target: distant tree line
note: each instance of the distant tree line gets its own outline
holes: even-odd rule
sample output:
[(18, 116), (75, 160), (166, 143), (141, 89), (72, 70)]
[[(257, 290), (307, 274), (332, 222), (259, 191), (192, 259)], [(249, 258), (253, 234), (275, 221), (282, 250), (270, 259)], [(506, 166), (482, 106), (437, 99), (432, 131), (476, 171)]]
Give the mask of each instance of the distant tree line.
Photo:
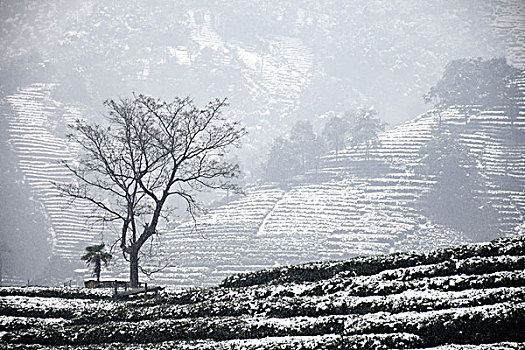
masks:
[(425, 102), (430, 103), (439, 111), (455, 105), (464, 113), (467, 120), (474, 106), (487, 107), (500, 107), (504, 109), (513, 123), (519, 111), (518, 104), (520, 92), (516, 82), (522, 71), (508, 64), (505, 58), (496, 58), (487, 60), (477, 59), (460, 59), (449, 62), (446, 66), (442, 77), (424, 96)]
[(370, 150), (379, 145), (378, 134), (385, 129), (385, 123), (378, 118), (378, 113), (372, 108), (362, 108), (355, 111), (346, 112), (343, 116), (333, 114), (328, 117), (320, 133), (315, 133), (311, 122), (304, 120), (296, 122), (287, 136), (278, 136), (273, 142), (263, 167), (264, 178), (269, 181), (280, 181), (289, 179), (294, 176), (304, 174), (311, 169), (317, 171), (320, 165), (320, 158), (329, 151), (334, 151), (336, 161), (338, 160), (340, 151), (349, 146), (354, 147), (363, 146), (365, 151), (365, 159), (370, 160)]

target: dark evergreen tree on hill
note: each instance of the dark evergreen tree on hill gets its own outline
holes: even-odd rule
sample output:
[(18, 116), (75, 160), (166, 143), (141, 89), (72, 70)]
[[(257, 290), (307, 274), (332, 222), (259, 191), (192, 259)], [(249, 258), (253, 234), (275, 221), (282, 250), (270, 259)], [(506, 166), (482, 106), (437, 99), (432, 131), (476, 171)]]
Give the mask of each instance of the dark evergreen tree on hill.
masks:
[(274, 140), (264, 166), (264, 175), (267, 180), (274, 181), (279, 181), (288, 179), (296, 175), (303, 174), (310, 169), (318, 170), (320, 158), (326, 151), (323, 139), (314, 133), (312, 124), (305, 119), (294, 124), (289, 137), (279, 137)]
[(100, 283), (100, 278), (102, 262), (107, 267), (112, 258), (112, 255), (104, 250), (106, 244), (102, 243), (98, 245), (90, 246), (86, 247), (86, 254), (83, 255), (81, 259), (85, 261), (89, 266), (93, 263), (93, 274), (96, 278), (97, 283)]
[(378, 134), (385, 129), (385, 123), (383, 122), (377, 117), (378, 113), (372, 108), (366, 109), (362, 108), (356, 112), (350, 125), (350, 144), (355, 147), (364, 143), (365, 149), (365, 154), (366, 160), (370, 160), (370, 149), (379, 145)]
[(505, 58), (497, 58), (488, 60), (476, 59), (460, 59), (449, 62), (446, 67), (442, 77), (435, 86), (431, 87), (430, 91), (424, 95), (425, 102), (432, 103), (436, 109), (444, 109), (453, 105), (461, 106), (466, 116), (472, 105), (480, 105), (486, 107), (502, 107), (506, 109), (510, 117), (514, 118), (517, 113), (517, 98), (520, 93), (515, 81), (521, 75), (521, 70), (508, 65)]
[(264, 166), (264, 173), (267, 180), (272, 181), (281, 181), (297, 175), (301, 173), (301, 162), (292, 144), (289, 139), (282, 137), (278, 137), (273, 142), (266, 162)]
[(327, 148), (326, 149), (326, 144), (323, 138), (318, 135), (317, 134), (315, 138), (313, 141), (312, 147), (312, 151), (310, 156), (310, 160), (309, 169), (315, 169), (315, 170), (316, 175), (319, 169), (321, 157), (325, 154), (326, 154)]
[(486, 195), (486, 185), (477, 167), (477, 161), (468, 151), (467, 147), (461, 144), (456, 134), (447, 131), (441, 132), (437, 131), (433, 136), (431, 140), (420, 149), (420, 166), (417, 171), (436, 180), (435, 184), (431, 190), (423, 196), (422, 202), (424, 210), (428, 212), (427, 214), (437, 222), (467, 233), (474, 241), (485, 241), (498, 236), (499, 230), (497, 223), (497, 215)]
[(324, 147), (322, 143), (314, 132), (312, 124), (309, 121), (305, 120), (296, 122), (290, 133), (290, 141), (292, 146), (299, 158), (301, 167), (301, 172), (304, 173), (307, 169), (316, 167), (316, 162), (321, 153), (324, 151)]

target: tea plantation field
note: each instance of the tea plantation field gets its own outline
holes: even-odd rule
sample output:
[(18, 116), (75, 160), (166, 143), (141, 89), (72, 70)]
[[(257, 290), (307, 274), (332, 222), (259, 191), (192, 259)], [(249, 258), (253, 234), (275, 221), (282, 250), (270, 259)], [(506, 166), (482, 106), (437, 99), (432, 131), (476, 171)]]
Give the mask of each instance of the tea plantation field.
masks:
[(448, 349), (525, 349), (525, 236), (500, 238), (490, 243), (475, 244), (422, 253), (413, 252), (355, 258), (351, 260), (305, 264), (230, 276), (217, 287), (202, 289), (168, 290), (155, 297), (127, 300), (113, 300), (110, 290), (89, 290), (73, 288), (30, 287), (24, 288), (0, 287), (0, 348), (15, 349), (421, 349), (425, 348)]

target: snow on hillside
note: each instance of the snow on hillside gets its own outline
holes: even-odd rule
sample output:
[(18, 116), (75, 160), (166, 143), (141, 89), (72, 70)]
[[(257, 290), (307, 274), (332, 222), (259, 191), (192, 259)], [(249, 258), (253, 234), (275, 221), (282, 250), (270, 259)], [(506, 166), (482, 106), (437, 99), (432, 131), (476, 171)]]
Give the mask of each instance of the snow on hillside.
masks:
[(501, 37), (507, 44), (506, 52), (505, 55), (514, 66), (524, 69), (525, 67), (525, 54), (523, 49), (525, 46), (525, 5), (520, 1), (511, 1), (507, 2), (496, 2), (495, 5), (494, 12), (496, 15), (493, 20), (493, 26), (499, 33)]
[(52, 239), (53, 256), (60, 259), (71, 260), (78, 260), (78, 255), (86, 245), (93, 242), (97, 239), (101, 229), (99, 225), (90, 226), (85, 223), (91, 210), (85, 203), (70, 203), (70, 199), (62, 197), (53, 183), (65, 181), (74, 181), (73, 177), (61, 162), (74, 160), (78, 151), (78, 145), (69, 143), (65, 137), (69, 131), (67, 126), (83, 118), (80, 112), (71, 106), (63, 106), (58, 102), (49, 97), (55, 86), (48, 84), (33, 84), (6, 98), (15, 112), (5, 116), (8, 122), (9, 142), (17, 153), (18, 165), (24, 176), (24, 180), (39, 202), (43, 204), (52, 231), (48, 233)]
[[(217, 271), (249, 271), (254, 265), (267, 267), (318, 260), (326, 260), (415, 249), (428, 249), (455, 245), (470, 241), (463, 233), (434, 223), (418, 209), (418, 200), (435, 183), (435, 179), (413, 173), (419, 158), (419, 150), (430, 138), (438, 123), (438, 116), (431, 111), (414, 120), (395, 127), (380, 135), (381, 146), (371, 151), (371, 161), (364, 160), (364, 147), (349, 148), (340, 153), (336, 161), (334, 154), (324, 157), (321, 168), (273, 198), (273, 208), (263, 217), (258, 217), (258, 224), (252, 227), (238, 228), (244, 217), (250, 217), (250, 207), (226, 205), (202, 217), (203, 222), (219, 221), (219, 225), (202, 228), (203, 237), (194, 236), (188, 245), (171, 247), (170, 251), (174, 264), (181, 266), (201, 265), (200, 277), (193, 280), (196, 285), (212, 285), (218, 282)], [(461, 140), (472, 154), (478, 155), (482, 173), (489, 184), (488, 192), (480, 194), (491, 200), (500, 216), (498, 224), (504, 235), (523, 234), (525, 187), (525, 144), (521, 141), (517, 144), (509, 144), (507, 134), (514, 128), (525, 131), (525, 114), (522, 107), (522, 113), (513, 123), (503, 110), (484, 110), (466, 120), (461, 108), (451, 108), (441, 114), (443, 125), (458, 125), (462, 127)], [(175, 236), (191, 237), (190, 224), (175, 229)], [(501, 180), (508, 175), (515, 179), (515, 183), (509, 184)], [(232, 251), (237, 252), (238, 258), (229, 260)], [(170, 277), (171, 284), (182, 284)], [(164, 279), (162, 271), (158, 278)]]
[[(448, 60), (469, 55), (488, 57), (504, 54), (519, 68), (524, 65), (523, 3), (516, 0), (417, 3), (360, 0), (354, 3), (329, 2), (321, 6), (315, 1), (249, 4), (242, 2), (191, 4), (129, 3), (95, 0), (81, 3), (55, 4), (30, 1), (22, 6), (7, 2), (1, 3), (4, 34), (1, 41), (8, 50), (1, 56), (22, 86), (11, 86), (6, 101), (15, 112), (7, 115), (11, 144), (19, 157), (19, 166), (36, 198), (44, 205), (50, 224), (54, 258), (78, 268), (83, 248), (102, 239), (102, 227), (86, 225), (85, 218), (90, 209), (61, 198), (51, 183), (72, 179), (58, 162), (75, 158), (75, 148), (64, 140), (66, 125), (78, 117), (93, 118), (76, 107), (83, 104), (89, 110), (100, 107), (100, 100), (125, 95), (133, 91), (150, 93), (168, 98), (190, 94), (198, 100), (229, 96), (231, 105), (228, 116), (241, 121), (250, 130), (239, 158), (250, 173), (260, 164), (267, 144), (298, 119), (314, 119), (330, 110), (341, 110), (364, 103), (379, 102), (386, 117), (404, 121), (411, 116), (403, 108), (414, 103), (436, 78)], [(335, 160), (334, 154), (325, 157), (318, 174), (308, 174), (305, 181), (283, 189), (275, 185), (248, 188), (246, 196), (198, 218), (197, 228), (189, 221), (161, 237), (166, 246), (160, 257), (170, 265), (155, 280), (183, 287), (213, 285), (230, 273), (302, 262), (452, 245), (469, 241), (462, 233), (436, 224), (413, 208), (419, 197), (433, 185), (433, 179), (416, 176), (412, 171), (420, 146), (428, 140), (437, 118), (430, 112), (381, 134), (381, 147), (372, 152), (373, 161), (363, 162), (363, 148), (348, 149)], [(488, 197), (496, 203), (505, 235), (523, 232), (525, 203), (523, 146), (514, 149), (505, 142), (508, 119), (501, 110), (487, 110), (469, 118), (462, 140), (474, 154), (482, 154), (484, 174), (492, 180)], [(127, 276), (125, 263), (118, 260), (103, 277), (111, 278)], [(453, 108), (442, 116), (451, 124), (466, 123), (460, 111)], [(519, 184), (513, 187), (500, 187), (498, 177), (509, 173)], [(40, 67), (22, 80), (29, 61)], [(516, 127), (524, 129), (524, 101)]]
[[(351, 148), (341, 151), (336, 161), (334, 153), (324, 157), (320, 169), (284, 189), (276, 185), (248, 187), (245, 196), (218, 207), (199, 217), (196, 224), (191, 220), (162, 235), (163, 246), (159, 254), (160, 262), (151, 262), (147, 267), (168, 266), (153, 278), (159, 283), (184, 287), (213, 285), (232, 273), (317, 260), (329, 260), (415, 249), (427, 249), (455, 245), (470, 241), (461, 232), (433, 223), (417, 207), (418, 200), (435, 182), (433, 178), (426, 178), (414, 173), (420, 147), (429, 140), (438, 122), (436, 114), (432, 110), (414, 120), (395, 127), (380, 135), (381, 146), (371, 151), (371, 161), (365, 161), (363, 147)], [(72, 107), (62, 106), (50, 99), (48, 85), (34, 85), (8, 98), (15, 112), (8, 117), (12, 144), (20, 155), (20, 166), (29, 184), (46, 208), (54, 235), (54, 256), (71, 261), (74, 266), (80, 266), (78, 259), (85, 246), (100, 238), (100, 228), (87, 226), (85, 222), (88, 207), (72, 206), (53, 188), (52, 181), (67, 181), (71, 178), (58, 162), (71, 158), (75, 151), (64, 141), (61, 127), (80, 115)], [(466, 119), (459, 108), (451, 108), (442, 114), (443, 124), (464, 126), (461, 136), (462, 142), (479, 157), (483, 173), (491, 185), (487, 194), (501, 215), (500, 226), (505, 235), (523, 231), (525, 203), (524, 187), (525, 179), (525, 144), (509, 145), (506, 135), (511, 128), (525, 129), (524, 103), (520, 115), (512, 124), (503, 110), (482, 110)], [(109, 270), (103, 272), (103, 278), (125, 278), (127, 269), (125, 262), (117, 259)], [(518, 185), (507, 187), (500, 179), (507, 174), (513, 175)]]

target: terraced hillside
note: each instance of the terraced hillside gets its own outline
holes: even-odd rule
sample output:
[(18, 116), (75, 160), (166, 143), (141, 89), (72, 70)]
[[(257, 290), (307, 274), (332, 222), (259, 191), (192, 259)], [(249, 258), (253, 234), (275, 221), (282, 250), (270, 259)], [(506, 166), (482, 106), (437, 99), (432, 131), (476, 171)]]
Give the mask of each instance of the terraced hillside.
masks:
[[(201, 217), (200, 235), (191, 234), (194, 227), (191, 222), (183, 224), (168, 235), (171, 241), (185, 243), (165, 247), (176, 268), (163, 271), (155, 278), (176, 285), (213, 285), (228, 272), (250, 271), (256, 268), (300, 263), (406, 250), (420, 250), (455, 245), (471, 240), (464, 233), (435, 223), (421, 210), (420, 199), (436, 182), (435, 177), (422, 175), (415, 171), (419, 164), (420, 150), (431, 138), (439, 123), (438, 111), (430, 111), (413, 120), (380, 134), (380, 146), (371, 150), (370, 159), (366, 161), (364, 147), (349, 148), (339, 153), (337, 160), (334, 154), (323, 157), (320, 169), (281, 187), (277, 184), (270, 193), (267, 187), (250, 189), (248, 196)], [(525, 101), (522, 96), (519, 115), (513, 118), (503, 109), (474, 110), (466, 117), (463, 106), (455, 106), (441, 113), (441, 126), (451, 128), (458, 133), (460, 142), (477, 161), (479, 170), (487, 186), (477, 195), (482, 203), (490, 203), (496, 212), (498, 229), (502, 235), (524, 234), (525, 225), (525, 139), (515, 136), (525, 132)], [(253, 203), (263, 193), (272, 204), (265, 210), (253, 211)], [(198, 273), (179, 279), (175, 272), (181, 268), (199, 269)], [(525, 78), (519, 82), (522, 95), (525, 90)], [(244, 217), (253, 220), (254, 225), (244, 225)]]
[(180, 291), (166, 291), (153, 298), (128, 301), (111, 300), (111, 291), (105, 292), (71, 288), (0, 288), (0, 339), (7, 349), (267, 349), (418, 349), (434, 347), (473, 349), (522, 349), (525, 345), (523, 326), (525, 322), (525, 236), (498, 239), (489, 243), (475, 244), (422, 253), (411, 252), (293, 266), (230, 276), (218, 287)]
[(84, 247), (95, 240), (101, 232), (99, 224), (91, 226), (86, 224), (91, 209), (84, 204), (78, 203), (71, 204), (69, 199), (61, 196), (54, 183), (64, 181), (73, 181), (72, 176), (60, 162), (75, 159), (77, 152), (76, 145), (69, 143), (65, 137), (68, 132), (67, 125), (82, 117), (79, 111), (70, 106), (64, 106), (50, 98), (50, 94), (54, 87), (52, 84), (35, 84), (20, 90), (17, 94), (12, 95), (6, 98), (15, 113), (5, 115), (8, 125), (9, 141), (16, 153), (18, 160), (18, 167), (24, 176), (24, 180), (34, 196), (44, 207), (51, 230), (48, 235), (52, 238), (52, 245), (53, 257), (67, 261), (78, 260), (78, 252), (82, 251)]
[[(191, 95), (200, 100), (229, 96), (232, 119), (241, 120), (250, 132), (239, 158), (252, 171), (261, 160), (261, 152), (268, 142), (299, 119), (314, 119), (331, 110), (340, 112), (363, 103), (373, 103), (389, 120), (402, 121), (423, 110), (421, 96), (450, 59), (470, 56), (495, 57), (504, 53), (512, 65), (525, 68), (523, 17), (525, 6), (518, 0), (413, 2), (360, 0), (352, 3), (305, 1), (247, 3), (242, 1), (168, 4), (94, 1), (57, 3), (30, 0), (23, 3), (0, 2), (3, 51), (0, 55), (0, 92), (14, 114), (8, 114), (10, 142), (20, 161), (19, 166), (36, 201), (42, 203), (48, 216), (55, 266), (65, 266), (70, 279), (85, 246), (101, 241), (102, 227), (85, 225), (85, 217), (89, 209), (60, 197), (50, 182), (71, 179), (58, 162), (75, 158), (75, 149), (63, 139), (66, 124), (79, 116), (90, 118), (94, 115), (73, 107), (100, 108), (100, 101), (138, 91), (166, 97)], [(166, 244), (161, 254), (170, 266), (155, 277), (158, 282), (186, 287), (212, 285), (228, 274), (280, 265), (455, 244), (468, 241), (460, 232), (438, 225), (413, 207), (435, 180), (416, 176), (412, 170), (420, 146), (428, 139), (437, 119), (430, 113), (382, 134), (382, 147), (374, 152), (372, 162), (364, 162), (360, 148), (348, 150), (336, 162), (333, 156), (326, 157), (320, 173), (284, 188), (274, 185), (247, 188), (247, 197), (239, 198), (199, 219), (197, 234), (191, 221), (161, 237)], [(493, 188), (488, 193), (502, 216), (502, 230), (509, 235), (523, 230), (523, 151), (505, 143), (506, 115), (495, 109), (470, 118), (463, 139), (475, 154), (481, 154)], [(117, 261), (103, 278), (128, 275), (124, 265)], [(445, 117), (450, 123), (462, 124), (462, 114), (452, 108)], [(510, 178), (509, 185), (500, 187), (501, 178)]]
[[(420, 197), (434, 185), (436, 179), (417, 174), (413, 169), (418, 165), (420, 148), (430, 139), (439, 119), (435, 111), (430, 111), (414, 120), (395, 127), (380, 135), (381, 146), (371, 150), (371, 160), (365, 160), (363, 147), (350, 148), (340, 152), (336, 160), (334, 153), (324, 157), (320, 169), (285, 186), (275, 184), (247, 187), (246, 196), (238, 197), (200, 217), (197, 221), (197, 232), (193, 222), (189, 221), (162, 235), (161, 261), (152, 263), (150, 267), (168, 264), (167, 268), (154, 275), (154, 282), (182, 287), (211, 286), (232, 273), (319, 260), (344, 259), (356, 256), (450, 246), (470, 241), (463, 233), (433, 222), (419, 208)], [(70, 206), (67, 199), (59, 196), (51, 182), (72, 180), (58, 162), (73, 158), (76, 150), (64, 140), (64, 125), (80, 115), (70, 106), (60, 104), (49, 97), (50, 85), (33, 85), (8, 98), (16, 113), (8, 116), (10, 139), (19, 156), (20, 167), (30, 187), (46, 209), (52, 229), (53, 256), (75, 268), (81, 267), (79, 259), (84, 247), (99, 240), (102, 231), (100, 227), (86, 225), (87, 208), (76, 204)], [(486, 192), (478, 194), (492, 203), (499, 215), (499, 228), (504, 235), (523, 234), (525, 218), (525, 143), (522, 138), (512, 141), (509, 136), (514, 130), (525, 131), (525, 104), (522, 99), (520, 115), (511, 119), (503, 109), (476, 110), (466, 118), (460, 106), (451, 108), (441, 114), (442, 124), (459, 129), (462, 142), (477, 159), (487, 185)], [(103, 278), (125, 278), (127, 271), (124, 261), (117, 260), (109, 270), (103, 270)], [(520, 88), (525, 91), (525, 78), (520, 82)]]
[(505, 55), (513, 65), (522, 69), (525, 68), (525, 53), (523, 49), (525, 42), (525, 6), (519, 2), (505, 2), (499, 1), (494, 3), (494, 13), (497, 14), (492, 21), (494, 29), (499, 32), (500, 38), (508, 44)]

